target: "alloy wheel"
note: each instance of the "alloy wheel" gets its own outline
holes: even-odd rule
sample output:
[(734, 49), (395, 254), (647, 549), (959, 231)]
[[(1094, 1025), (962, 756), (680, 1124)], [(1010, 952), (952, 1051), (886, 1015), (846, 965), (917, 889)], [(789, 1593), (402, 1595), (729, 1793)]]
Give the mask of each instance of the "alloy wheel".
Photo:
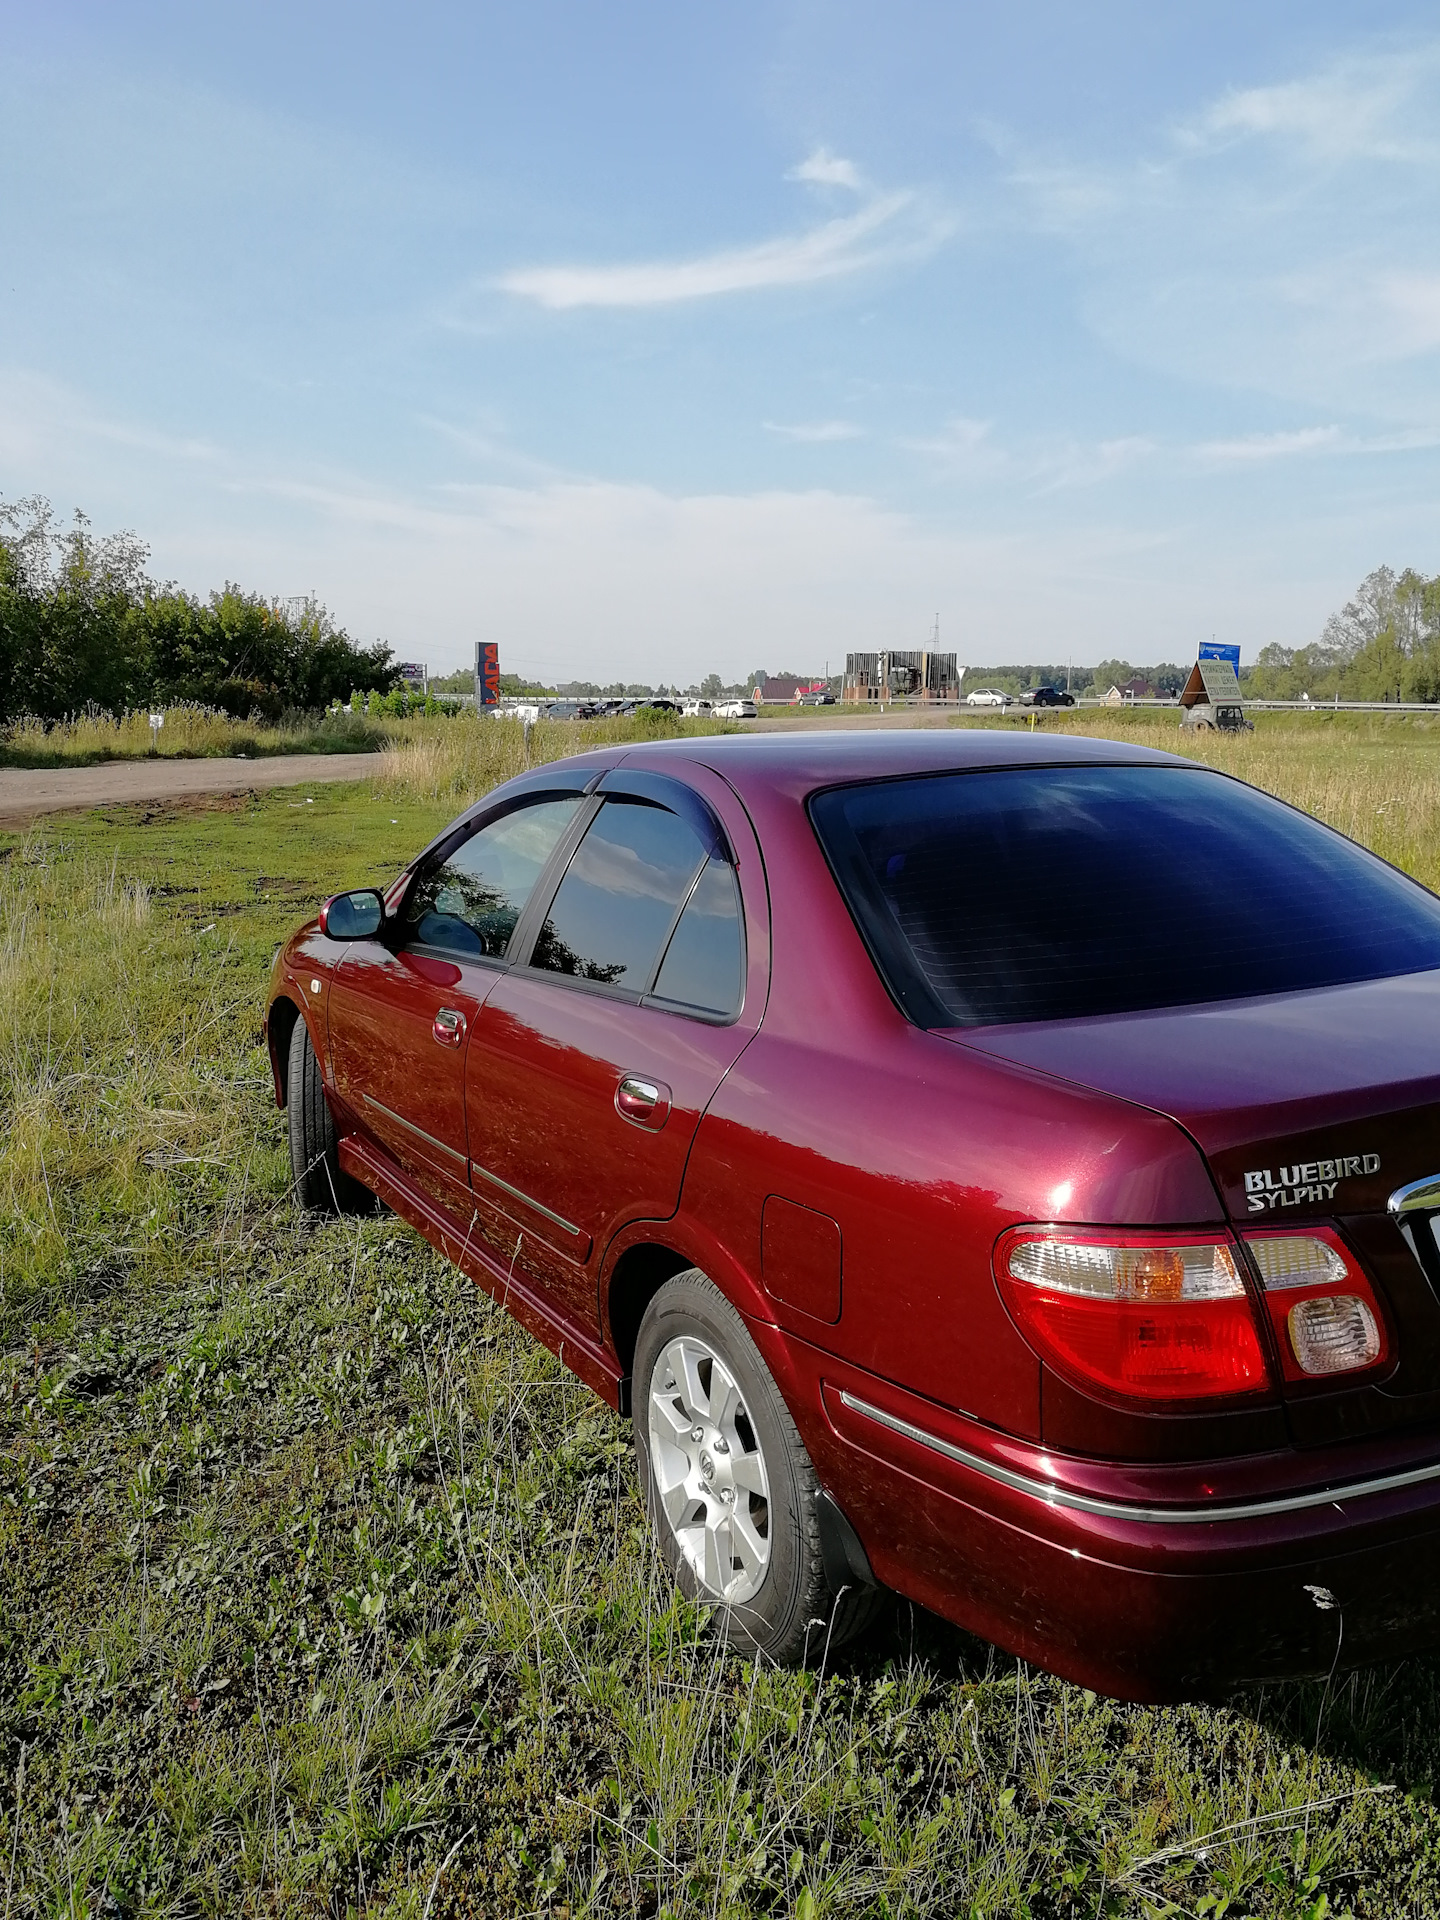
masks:
[(658, 1357), (651, 1375), (648, 1414), (649, 1447), (657, 1499), (685, 1561), (703, 1587), (732, 1606), (751, 1601), (763, 1583), (771, 1555), (769, 1480), (761, 1445), (736, 1381), (724, 1358), (699, 1336), (687, 1333), (670, 1341)]

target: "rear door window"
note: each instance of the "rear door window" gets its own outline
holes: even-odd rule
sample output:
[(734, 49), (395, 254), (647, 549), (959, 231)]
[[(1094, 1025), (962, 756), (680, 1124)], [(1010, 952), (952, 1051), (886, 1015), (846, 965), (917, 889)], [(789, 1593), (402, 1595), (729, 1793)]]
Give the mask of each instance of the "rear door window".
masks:
[(744, 957), (739, 897), (735, 873), (726, 861), (711, 857), (694, 884), (666, 950), (654, 984), (653, 997), (659, 1002), (720, 1017), (737, 1014), (742, 997)]
[[(704, 843), (694, 826), (664, 806), (618, 794), (606, 800), (572, 858), (538, 934), (530, 964), (537, 969), (637, 998), (652, 994), (681, 1009), (725, 1016), (738, 1006), (740, 927), (733, 870)], [(719, 942), (715, 953), (703, 951), (708, 936)]]
[(996, 770), (918, 777), (832, 790), (811, 800), (812, 818), (852, 912), (892, 993), (911, 1017), (928, 1026), (980, 1025), (1076, 1018), (1340, 985), (1440, 967), (1440, 899), (1318, 821), (1236, 780), (1197, 767), (1088, 765)]
[(503, 958), (520, 915), (540, 875), (581, 803), (580, 795), (549, 798), (524, 805), (477, 829), (442, 861), (420, 875), (406, 898), (406, 942), (472, 958)]

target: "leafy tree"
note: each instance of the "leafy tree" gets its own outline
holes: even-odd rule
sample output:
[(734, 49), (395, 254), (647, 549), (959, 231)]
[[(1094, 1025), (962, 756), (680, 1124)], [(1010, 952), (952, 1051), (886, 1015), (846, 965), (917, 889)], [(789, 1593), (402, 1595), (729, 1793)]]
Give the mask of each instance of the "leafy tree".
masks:
[(84, 515), (77, 512), (69, 529), (58, 528), (50, 502), (32, 496), (12, 504), (0, 502), (0, 720), (28, 711), (51, 719), (93, 703), (117, 711), (144, 697), (145, 675), (142, 643), (131, 627), (130, 615), (143, 586), (148, 549), (132, 532), (97, 539)]
[(0, 722), (28, 712), (51, 721), (90, 705), (117, 712), (136, 705), (193, 701), (242, 715), (322, 708), (364, 686), (390, 688), (399, 676), (388, 646), (358, 647), (313, 597), (277, 601), (230, 584), (204, 601), (172, 585), (159, 586), (147, 577), (148, 547), (131, 532), (96, 538), (83, 514), (61, 530), (48, 501), (34, 497), (0, 505)]
[(1111, 686), (1123, 687), (1124, 683), (1135, 675), (1136, 669), (1127, 661), (1119, 659), (1108, 659), (1100, 662), (1093, 671), (1094, 691), (1103, 696)]

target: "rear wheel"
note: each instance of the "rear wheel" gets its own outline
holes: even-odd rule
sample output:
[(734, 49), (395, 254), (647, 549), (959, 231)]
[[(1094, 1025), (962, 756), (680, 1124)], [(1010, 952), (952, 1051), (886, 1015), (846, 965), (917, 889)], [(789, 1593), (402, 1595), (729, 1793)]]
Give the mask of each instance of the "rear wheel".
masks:
[(705, 1276), (694, 1268), (668, 1281), (651, 1301), (639, 1329), (633, 1374), (634, 1436), (639, 1472), (659, 1550), (686, 1596), (718, 1609), (725, 1638), (788, 1664), (818, 1658), (863, 1630), (883, 1602), (873, 1585), (840, 1581), (838, 1592), (827, 1576), (822, 1531), (824, 1494), (787, 1408), (739, 1315)]
[(366, 1213), (376, 1211), (376, 1197), (341, 1169), (338, 1153), (338, 1135), (325, 1095), (319, 1065), (303, 1018), (297, 1018), (291, 1035), (288, 1060), (287, 1106), (291, 1163), (296, 1193), (302, 1207), (311, 1212)]

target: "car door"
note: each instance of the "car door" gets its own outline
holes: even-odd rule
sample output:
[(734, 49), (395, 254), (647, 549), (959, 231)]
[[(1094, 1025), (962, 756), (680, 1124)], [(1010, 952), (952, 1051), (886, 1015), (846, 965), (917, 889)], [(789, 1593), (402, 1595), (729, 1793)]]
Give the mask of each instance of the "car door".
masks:
[(598, 1327), (596, 1269), (610, 1238), (628, 1219), (669, 1217), (677, 1206), (686, 1160), (698, 1119), (759, 1022), (764, 983), (747, 978), (745, 917), (731, 843), (715, 815), (692, 789), (664, 776), (616, 771), (603, 779), (551, 898), (536, 901), (518, 935), (518, 960), (488, 998), (475, 1025), (465, 1071), (472, 1182), (481, 1228), (504, 1263), (539, 1283), (585, 1331)]
[(464, 1057), (481, 1008), (502, 974), (513, 933), (540, 875), (584, 801), (578, 788), (569, 792), (542, 792), (455, 832), (419, 864), (391, 926), (378, 939), (354, 943), (337, 971), (329, 997), (329, 1036), (336, 1088), (358, 1122), (431, 1196), (467, 1222), (472, 1218), (464, 1090)]

